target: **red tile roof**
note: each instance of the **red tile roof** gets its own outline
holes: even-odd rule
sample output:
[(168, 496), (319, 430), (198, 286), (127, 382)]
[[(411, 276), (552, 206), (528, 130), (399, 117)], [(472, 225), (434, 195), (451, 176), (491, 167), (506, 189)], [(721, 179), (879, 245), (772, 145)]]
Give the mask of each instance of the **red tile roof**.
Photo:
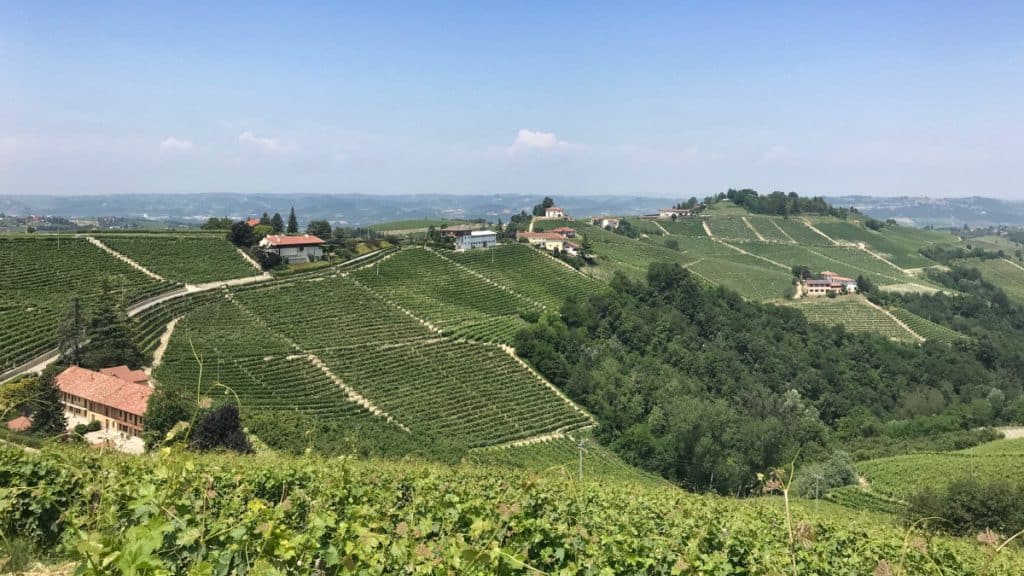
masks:
[(62, 392), (100, 404), (140, 416), (144, 415), (153, 388), (147, 385), (134, 383), (109, 375), (75, 366), (71, 366), (56, 377), (56, 384)]
[(10, 431), (21, 432), (28, 430), (31, 426), (31, 420), (23, 415), (6, 422), (6, 426)]
[(247, 220), (246, 219), (246, 224), (250, 227), (254, 227), (260, 224), (261, 220), (258, 218), (251, 218)]
[(517, 238), (539, 238), (551, 240), (565, 240), (565, 236), (561, 234), (554, 233), (540, 232), (517, 232)]
[(576, 233), (575, 229), (569, 227), (561, 226), (563, 227), (558, 227), (553, 229), (552, 232), (557, 233)]
[(126, 381), (141, 384), (148, 384), (149, 377), (143, 370), (132, 370), (126, 365), (100, 369), (100, 372)]
[(306, 234), (301, 236), (293, 236), (271, 235), (266, 236), (265, 241), (271, 246), (300, 246), (321, 245), (325, 242), (318, 237)]

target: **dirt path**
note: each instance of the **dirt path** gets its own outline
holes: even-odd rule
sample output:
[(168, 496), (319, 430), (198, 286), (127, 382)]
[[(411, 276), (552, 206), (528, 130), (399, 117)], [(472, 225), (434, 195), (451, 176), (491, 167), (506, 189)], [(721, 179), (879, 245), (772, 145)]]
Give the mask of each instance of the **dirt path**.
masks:
[(881, 255), (870, 250), (864, 242), (859, 242), (861, 243), (857, 243), (857, 247), (877, 259), (891, 266), (905, 275), (911, 275), (908, 270), (903, 269), (892, 262), (885, 258)]
[(534, 224), (536, 220), (536, 217), (531, 217), (530, 223), (528, 228), (528, 232), (532, 233), (534, 230)]
[(814, 232), (818, 234), (826, 239), (831, 243), (835, 245), (840, 244), (835, 240), (813, 225), (809, 219), (803, 218), (801, 220), (804, 225)]
[(591, 422), (595, 422), (594, 417), (582, 407), (574, 402), (559, 389), (551, 383), (531, 366), (518, 356), (514, 347), (504, 344), (497, 344), (497, 346), (543, 383), (557, 396), (570, 407), (576, 411), (586, 415)]
[(786, 231), (777, 224), (774, 219), (768, 220), (774, 225), (779, 232), (791, 242), (798, 244), (796, 240), (791, 237)]
[(263, 269), (251, 256), (240, 248), (236, 248), (238, 252), (244, 260), (245, 260), (259, 272), (263, 274)]
[(707, 220), (703, 220), (702, 225), (708, 238), (714, 239), (714, 235), (713, 234), (710, 226)]
[(159, 341), (159, 345), (155, 350), (153, 354), (153, 359), (150, 365), (143, 370), (148, 374), (152, 374), (153, 369), (159, 366), (166, 351), (175, 328), (181, 317), (179, 316), (171, 320), (167, 325), (164, 332)]
[(185, 290), (189, 293), (200, 292), (225, 287), (244, 285), (259, 282), (268, 281), (274, 279), (271, 274), (265, 272), (258, 276), (251, 276), (226, 280), (216, 281), (199, 284), (185, 284)]
[(759, 259), (788, 271), (792, 271), (791, 267), (786, 265), (762, 256), (751, 253), (749, 251), (733, 245), (721, 240), (716, 240), (717, 242), (742, 254)]
[(1004, 260), (1013, 266), (1021, 270), (1022, 271), (1024, 271), (1024, 267), (1023, 267), (1015, 262), (1006, 258), (1002, 259)]
[(661, 230), (664, 234), (665, 235), (672, 235), (656, 220), (652, 220), (651, 222)]
[(744, 223), (755, 235), (759, 241), (764, 242), (768, 242), (753, 225), (746, 216), (741, 216), (741, 219)]
[(1005, 439), (1019, 439), (1024, 438), (1024, 427), (1001, 427), (997, 429), (1003, 434)]
[(378, 407), (370, 400), (349, 386), (338, 376), (317, 356), (310, 353), (306, 357), (313, 365), (319, 369), (334, 383), (345, 392), (349, 401), (361, 406), (374, 415), (380, 417), (397, 426), (406, 432), (410, 432), (409, 428), (399, 422), (392, 416), (385, 411)]
[(926, 339), (918, 334), (913, 330), (910, 327), (887, 310), (875, 304), (866, 298), (861, 299), (869, 306), (881, 312), (890, 318), (920, 342), (926, 341)]
[(165, 279), (144, 267), (140, 264), (127, 256), (116, 251), (107, 246), (93, 236), (85, 236), (86, 240), (110, 254), (116, 258), (126, 263), (150, 277), (159, 281), (165, 281)]

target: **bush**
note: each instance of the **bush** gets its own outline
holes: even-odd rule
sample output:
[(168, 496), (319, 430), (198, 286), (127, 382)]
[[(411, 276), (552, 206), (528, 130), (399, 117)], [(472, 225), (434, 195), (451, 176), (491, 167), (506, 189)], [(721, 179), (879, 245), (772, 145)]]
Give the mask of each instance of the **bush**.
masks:
[(88, 432), (87, 425), (81, 423), (76, 425), (73, 429), (74, 434), (81, 436)]
[(93, 432), (101, 430), (101, 423), (96, 420), (91, 420), (86, 426), (86, 432)]
[(241, 426), (241, 422), (237, 406), (231, 405), (224, 405), (205, 415), (196, 426), (190, 444), (191, 449), (203, 451), (223, 448), (240, 453), (249, 453), (253, 451)]
[(260, 266), (262, 269), (267, 270), (274, 269), (282, 264), (282, 259), (280, 255), (275, 252), (262, 249), (263, 248), (253, 248), (250, 253)]
[(794, 480), (793, 489), (798, 496), (809, 498), (819, 497), (829, 490), (857, 483), (857, 474), (851, 457), (847, 452), (836, 451), (825, 461), (804, 466), (798, 472)]
[(1014, 533), (1024, 526), (1024, 485), (1011, 483), (1006, 480), (995, 480), (984, 483), (974, 478), (966, 477), (954, 481), (944, 489), (927, 488), (912, 496), (905, 514), (905, 521), (912, 522), (925, 518), (940, 518), (940, 521), (928, 521), (932, 528), (958, 535), (967, 535), (986, 530), (991, 530), (1006, 535)]

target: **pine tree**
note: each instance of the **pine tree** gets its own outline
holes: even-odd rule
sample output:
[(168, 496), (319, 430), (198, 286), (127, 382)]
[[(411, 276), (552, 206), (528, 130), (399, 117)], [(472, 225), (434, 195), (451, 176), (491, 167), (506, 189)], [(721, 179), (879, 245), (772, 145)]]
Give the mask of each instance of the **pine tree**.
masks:
[(271, 219), (267, 212), (263, 212), (261, 217), (260, 220), (260, 225), (264, 225), (269, 226), (271, 225)]
[(86, 341), (87, 333), (87, 327), (79, 299), (76, 297), (59, 323), (57, 331), (60, 357), (63, 361), (77, 366), (81, 362), (82, 348)]
[(299, 229), (298, 228), (298, 224), (295, 212), (292, 206), (288, 220), (287, 228), (286, 230), (287, 234), (297, 234)]
[(57, 375), (64, 370), (65, 366), (57, 363), (47, 367), (35, 381), (34, 385), (29, 387), (30, 393), (28, 402), (31, 412), (32, 425), (30, 429), (33, 433), (48, 436), (56, 436), (66, 431), (67, 425), (64, 409), (55, 380)]
[(95, 370), (123, 364), (133, 369), (141, 367), (145, 360), (145, 356), (131, 337), (127, 316), (124, 311), (116, 307), (110, 293), (109, 284), (104, 280), (99, 306), (91, 320), (88, 334), (89, 340), (82, 353), (81, 366)]
[(275, 213), (271, 219), (270, 224), (275, 234), (280, 234), (284, 232), (285, 228), (283, 219), (280, 213)]

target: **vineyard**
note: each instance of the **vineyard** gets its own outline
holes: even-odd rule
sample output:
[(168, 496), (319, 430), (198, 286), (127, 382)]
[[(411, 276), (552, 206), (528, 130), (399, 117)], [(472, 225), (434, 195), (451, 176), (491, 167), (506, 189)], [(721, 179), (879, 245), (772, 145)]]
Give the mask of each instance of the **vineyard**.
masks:
[(259, 273), (252, 265), (243, 258), (234, 245), (219, 237), (178, 235), (170, 236), (145, 235), (135, 236), (119, 236), (109, 235), (96, 238), (106, 246), (128, 257), (163, 278), (189, 284), (195, 284), (255, 275)]
[(862, 298), (854, 296), (842, 296), (834, 299), (822, 297), (812, 298), (810, 297), (785, 303), (803, 311), (809, 321), (830, 326), (842, 325), (848, 330), (854, 332), (873, 332), (889, 338), (911, 342), (917, 341), (909, 332), (881, 311), (865, 303)]
[(83, 310), (87, 314), (100, 295), (103, 282), (107, 280), (113, 298), (120, 304), (127, 305), (173, 288), (173, 283), (156, 281), (81, 238), (17, 238), (5, 237), (0, 239), (0, 288), (0, 372), (13, 367), (56, 345), (56, 328), (60, 317), (65, 314), (75, 297), (80, 297)]
[[(380, 264), (365, 268), (351, 275), (357, 280), (385, 298), (438, 327), (446, 334), (456, 334), (462, 326), (477, 324), (499, 317), (516, 317), (522, 312), (542, 309), (541, 305), (518, 294), (483, 280), (465, 268), (429, 250), (413, 248), (404, 250)], [(501, 341), (510, 342), (508, 334), (504, 334)]]
[(754, 257), (733, 252), (732, 255), (719, 258), (705, 258), (692, 264), (687, 267), (717, 285), (722, 285), (735, 291), (746, 298), (754, 300), (767, 300), (781, 298), (792, 283), (792, 277), (790, 273)]
[(659, 223), (673, 235), (697, 238), (708, 238), (702, 224), (702, 219), (698, 218), (680, 218), (676, 220), (666, 220)]
[(690, 494), (670, 487), (609, 480), (577, 482), (562, 474), (547, 474), (465, 465), (454, 467), (397, 462), (267, 456), (197, 456), (171, 451), (146, 458), (58, 448), (35, 454), (0, 446), (0, 530), (48, 550), (50, 561), (75, 563), (80, 574), (288, 573), (435, 574), (719, 574), (723, 575), (840, 574), (916, 574), (1018, 574), (1024, 558), (1016, 546), (994, 555), (977, 542), (935, 536), (924, 545), (907, 546), (907, 532), (869, 514), (840, 512), (828, 503), (794, 505), (793, 521), (800, 539), (790, 545), (783, 508), (777, 497), (740, 500)]
[(904, 500), (924, 488), (941, 488), (962, 477), (972, 477), (980, 480), (1016, 478), (1024, 467), (1024, 453), (1016, 452), (1001, 453), (997, 452), (980, 453), (949, 452), (904, 455), (861, 462), (857, 463), (857, 469), (869, 482), (872, 490), (893, 498)]
[(933, 322), (929, 320), (898, 307), (894, 307), (889, 310), (893, 315), (908, 326), (916, 333), (927, 340), (949, 344), (965, 338), (965, 336), (951, 329)]
[(555, 310), (559, 309), (567, 296), (588, 294), (601, 289), (602, 283), (579, 273), (535, 249), (521, 244), (513, 244), (490, 250), (456, 253), (451, 256), (453, 260), (516, 292)]
[(704, 219), (711, 229), (712, 234), (715, 238), (728, 241), (751, 242), (759, 241), (755, 233), (744, 222), (741, 217), (713, 217)]
[(1024, 264), (1012, 262), (1005, 259), (990, 259), (986, 260), (971, 259), (961, 262), (966, 265), (977, 268), (982, 272), (984, 279), (1004, 290), (1008, 296), (1020, 303), (1024, 303), (1024, 268), (1021, 268)]
[(438, 433), (472, 447), (501, 443), (568, 427), (577, 427), (591, 423), (590, 417), (561, 399), (540, 380), (497, 346), (441, 340), (433, 340), (354, 351), (330, 350), (321, 353), (321, 358), (332, 371), (410, 429)]
[(859, 222), (818, 219), (814, 225), (837, 241), (866, 244), (869, 249), (882, 255), (901, 268), (916, 268), (934, 265), (934, 262), (919, 254), (917, 249), (929, 243), (910, 236), (906, 232), (894, 232), (892, 238), (888, 235), (890, 228), (884, 228), (879, 232), (869, 230)]

